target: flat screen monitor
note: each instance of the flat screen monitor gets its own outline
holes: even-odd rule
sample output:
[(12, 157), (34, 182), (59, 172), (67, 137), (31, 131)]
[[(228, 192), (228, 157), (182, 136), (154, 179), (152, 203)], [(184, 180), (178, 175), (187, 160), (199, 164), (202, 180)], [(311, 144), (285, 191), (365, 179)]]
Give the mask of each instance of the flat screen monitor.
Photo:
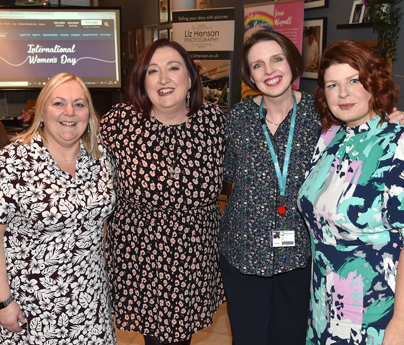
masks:
[(120, 9), (92, 8), (6, 8), (0, 8), (0, 89), (7, 90), (22, 90), (39, 89), (55, 74), (63, 72), (71, 73), (80, 77), (89, 88), (108, 89), (117, 89), (122, 87), (120, 52)]

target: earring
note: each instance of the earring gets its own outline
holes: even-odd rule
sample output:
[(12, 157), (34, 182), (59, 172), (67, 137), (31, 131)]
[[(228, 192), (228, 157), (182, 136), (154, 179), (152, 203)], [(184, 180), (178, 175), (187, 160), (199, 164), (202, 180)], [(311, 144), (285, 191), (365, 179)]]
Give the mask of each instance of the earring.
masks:
[(43, 127), (43, 121), (40, 122), (40, 127)]
[(187, 92), (186, 101), (186, 106), (189, 110), (190, 95), (190, 91)]
[(87, 128), (87, 132), (90, 133), (90, 128), (88, 123)]

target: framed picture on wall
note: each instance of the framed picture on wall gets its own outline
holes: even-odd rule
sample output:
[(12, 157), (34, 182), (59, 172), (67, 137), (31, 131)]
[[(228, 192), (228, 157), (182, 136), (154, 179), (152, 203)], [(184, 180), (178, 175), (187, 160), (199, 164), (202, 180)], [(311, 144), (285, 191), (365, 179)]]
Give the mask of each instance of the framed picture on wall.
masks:
[(303, 30), (303, 39), (302, 54), (304, 62), (304, 67), (303, 71), (302, 78), (317, 79), (318, 73), (318, 64), (321, 58), (322, 53), (325, 48), (326, 44), (326, 26), (327, 18), (314, 18), (316, 19), (305, 20)]
[(157, 24), (155, 25), (144, 26), (144, 46), (146, 47), (154, 41), (158, 39), (158, 29)]
[(354, 0), (352, 8), (349, 23), (351, 24), (355, 24), (362, 23), (363, 21), (364, 16), (365, 12), (365, 6), (362, 0)]
[(304, 9), (312, 9), (317, 8), (328, 7), (328, 0), (304, 0)]
[(159, 23), (162, 24), (167, 23), (169, 22), (171, 17), (170, 4), (170, 0), (158, 0), (159, 10)]
[(135, 36), (134, 31), (135, 30), (132, 29), (128, 30), (127, 39), (128, 37), (128, 56), (129, 60), (135, 60)]
[(169, 40), (169, 34), (168, 30), (170, 29), (167, 28), (165, 29), (160, 29), (159, 32), (159, 38), (168, 38)]
[(135, 38), (136, 56), (136, 60), (138, 59), (144, 48), (144, 40), (143, 27), (139, 27), (135, 29)]

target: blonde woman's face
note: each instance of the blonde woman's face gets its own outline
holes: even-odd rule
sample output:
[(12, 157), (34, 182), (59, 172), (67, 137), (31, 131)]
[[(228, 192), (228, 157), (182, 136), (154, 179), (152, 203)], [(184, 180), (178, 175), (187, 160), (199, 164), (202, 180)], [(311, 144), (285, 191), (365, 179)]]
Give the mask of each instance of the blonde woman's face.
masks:
[(58, 86), (52, 93), (45, 108), (43, 119), (43, 132), (48, 144), (66, 148), (70, 148), (79, 145), (80, 139), (87, 127), (89, 120), (89, 107), (85, 93), (80, 84), (75, 81), (68, 81)]

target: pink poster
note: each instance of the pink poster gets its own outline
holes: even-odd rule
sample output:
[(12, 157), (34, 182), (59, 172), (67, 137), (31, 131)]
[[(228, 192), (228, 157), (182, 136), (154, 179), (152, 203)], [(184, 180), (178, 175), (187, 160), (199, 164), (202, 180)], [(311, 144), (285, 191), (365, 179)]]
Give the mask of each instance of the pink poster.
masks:
[[(244, 42), (255, 32), (261, 29), (266, 28), (279, 32), (288, 37), (302, 53), (303, 28), (304, 16), (304, 0), (292, 0), (287, 2), (284, 1), (280, 2), (275, 1), (259, 5), (245, 6), (244, 11)], [(241, 99), (244, 100), (252, 97), (257, 94), (255, 91), (250, 89), (243, 82), (241, 93)], [(293, 83), (292, 88), (295, 90), (299, 88), (300, 77)]]

